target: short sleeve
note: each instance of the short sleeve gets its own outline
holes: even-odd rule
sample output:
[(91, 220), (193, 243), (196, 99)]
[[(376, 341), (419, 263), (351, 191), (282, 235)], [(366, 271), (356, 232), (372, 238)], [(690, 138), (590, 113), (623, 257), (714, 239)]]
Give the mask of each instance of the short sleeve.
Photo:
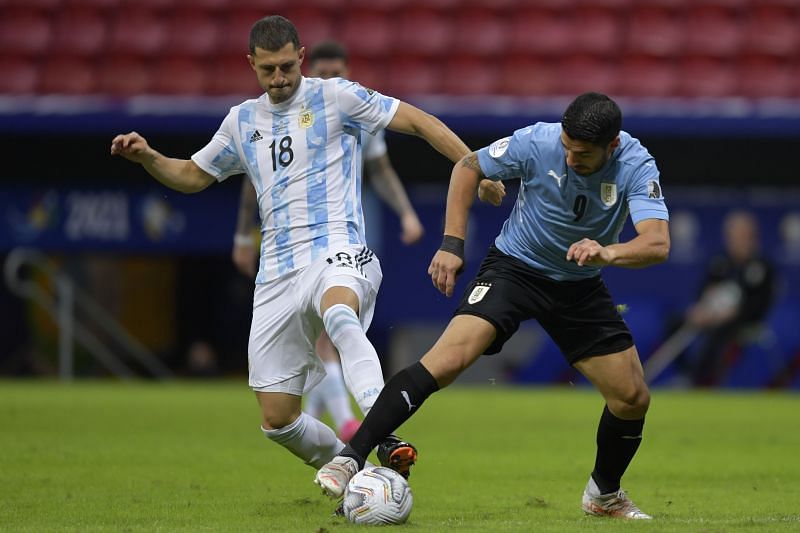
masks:
[(478, 161), (482, 171), (487, 178), (495, 181), (518, 178), (524, 174), (524, 168), (531, 155), (531, 150), (535, 148), (530, 139), (530, 127), (515, 132), (512, 136), (499, 139), (488, 146), (477, 151)]
[(387, 126), (394, 116), (399, 106), (400, 101), (394, 98), (382, 95), (376, 91), (364, 87), (357, 83), (342, 79), (336, 79), (336, 96), (339, 109), (344, 118), (343, 122), (347, 125), (353, 126), (373, 134)]
[(232, 175), (244, 173), (245, 170), (235, 143), (236, 108), (233, 108), (223, 121), (219, 129), (208, 144), (192, 156), (192, 160), (204, 171), (221, 181)]
[(653, 159), (649, 159), (643, 162), (639, 170), (634, 174), (628, 196), (628, 202), (631, 218), (634, 224), (646, 219), (653, 219), (670, 220), (659, 180), (659, 172)]
[(387, 153), (388, 149), (385, 140), (385, 134), (383, 130), (379, 130), (374, 134), (364, 133), (363, 156), (365, 160), (372, 160), (380, 158)]

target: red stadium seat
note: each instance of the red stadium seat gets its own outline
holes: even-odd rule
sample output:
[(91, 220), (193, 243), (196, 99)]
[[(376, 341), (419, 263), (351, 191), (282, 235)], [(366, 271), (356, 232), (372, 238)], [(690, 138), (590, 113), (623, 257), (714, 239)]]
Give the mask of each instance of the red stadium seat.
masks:
[(349, 67), (351, 79), (358, 82), (366, 87), (376, 90), (383, 93), (389, 89), (387, 81), (387, 71), (391, 66), (387, 67), (386, 62), (366, 59), (355, 57), (351, 57), (349, 61)]
[(723, 57), (730, 57), (736, 55), (741, 50), (743, 43), (743, 27), (738, 19), (737, 14), (734, 10), (713, 6), (699, 6), (689, 10), (687, 14), (686, 51), (691, 54), (713, 55)]
[(455, 48), (458, 53), (466, 54), (468, 53), (483, 56), (489, 56), (499, 54), (505, 49), (508, 36), (506, 24), (501, 17), (489, 10), (479, 9), (466, 10), (457, 20), (456, 25), (457, 30), (455, 34)]
[(304, 45), (311, 44), (326, 40), (333, 39), (336, 35), (334, 25), (334, 19), (323, 11), (311, 8), (297, 8), (292, 10), (287, 9), (283, 15), (293, 22), (298, 31), (301, 42)]
[(207, 89), (210, 95), (237, 95), (252, 98), (258, 97), (263, 91), (258, 84), (256, 75), (248, 63), (245, 56), (236, 54), (236, 55), (219, 56), (212, 65)]
[(571, 36), (570, 37), (571, 27), (565, 19), (557, 12), (545, 9), (529, 9), (520, 11), (508, 24), (509, 38), (509, 50), (513, 53), (529, 53), (537, 55), (560, 55), (566, 53), (570, 50)]
[(39, 75), (38, 65), (34, 61), (27, 58), (19, 57), (14, 57), (4, 54), (0, 59), (0, 70), (3, 74), (0, 78), (0, 94), (18, 95), (35, 93), (38, 87)]
[(158, 54), (162, 51), (168, 36), (165, 24), (159, 16), (149, 10), (139, 12), (125, 12), (116, 18), (111, 27), (109, 51), (115, 54), (150, 56)]
[(682, 59), (679, 76), (679, 91), (682, 96), (689, 97), (727, 97), (737, 94), (739, 89), (737, 81), (737, 70), (726, 60), (714, 57), (690, 56)]
[(52, 49), (60, 54), (69, 55), (94, 56), (104, 52), (108, 35), (108, 29), (105, 18), (98, 11), (82, 9), (83, 10), (68, 10), (54, 22)]
[(0, 3), (0, 7), (15, 11), (19, 8), (30, 10), (41, 13), (46, 12), (52, 12), (57, 10), (62, 7), (62, 0), (4, 0)]
[[(385, 11), (389, 11), (404, 7), (405, 7), (409, 0), (350, 0), (350, 6), (363, 7)], [(419, 5), (424, 5), (427, 3), (423, 0), (422, 2), (418, 2)], [(413, 1), (411, 6), (413, 8)]]
[(794, 92), (791, 62), (774, 56), (748, 56), (741, 58), (738, 68), (738, 76), (741, 81), (741, 91), (743, 95), (755, 98), (778, 97), (788, 98), (794, 96)]
[(93, 64), (85, 59), (59, 56), (53, 56), (48, 59), (40, 69), (40, 79), (39, 94), (59, 94), (78, 95), (89, 94), (97, 92), (97, 75)]
[(391, 61), (387, 74), (387, 94), (404, 98), (411, 96), (418, 95), (439, 93), (442, 75), (439, 65), (425, 58), (416, 58), (404, 57)]
[(635, 8), (630, 14), (624, 48), (628, 53), (637, 54), (644, 54), (667, 57), (673, 57), (681, 53), (685, 45), (685, 21), (673, 11), (665, 8), (653, 6)]
[(215, 19), (206, 13), (192, 10), (187, 12), (176, 12), (171, 18), (167, 25), (167, 37), (163, 50), (164, 54), (190, 56), (201, 58), (205, 58), (217, 52), (219, 26)]
[(771, 54), (786, 57), (797, 54), (800, 47), (800, 14), (797, 13), (797, 9), (784, 5), (766, 5), (762, 6), (754, 6), (748, 14), (745, 30), (745, 48), (747, 52)]
[(122, 0), (64, 0), (63, 5), (65, 10), (70, 10), (74, 9), (81, 10), (95, 10), (101, 12), (108, 12), (117, 7), (122, 3)]
[(537, 97), (550, 95), (555, 93), (557, 89), (557, 75), (552, 61), (527, 54), (508, 57), (503, 63), (499, 81), (500, 85), (498, 90), (503, 94), (524, 97)]
[(203, 62), (183, 57), (163, 57), (151, 71), (152, 79), (149, 89), (151, 93), (170, 95), (201, 95), (206, 93), (208, 77), (208, 73)]
[(495, 65), (487, 65), (486, 61), (475, 57), (463, 56), (449, 59), (444, 66), (442, 88), (444, 93), (452, 95), (475, 95), (488, 96), (497, 92), (500, 84), (500, 77)]
[(415, 8), (401, 14), (397, 23), (395, 34), (398, 40), (397, 49), (411, 55), (440, 55), (451, 51), (454, 35), (454, 29), (448, 17), (432, 10)]
[(245, 11), (235, 11), (227, 18), (221, 21), (218, 44), (218, 53), (225, 55), (230, 55), (239, 54), (246, 55), (249, 51), (249, 33), (254, 23), (263, 15), (259, 12), (243, 10)]
[(677, 95), (678, 87), (678, 70), (672, 59), (648, 56), (630, 56), (622, 59), (619, 64), (617, 93), (625, 96), (644, 97), (672, 97)]
[(102, 93), (122, 97), (144, 95), (149, 91), (151, 80), (150, 70), (143, 59), (133, 56), (108, 56), (98, 71), (98, 90)]
[(34, 56), (42, 54), (49, 50), (51, 39), (51, 29), (49, 21), (45, 16), (26, 14), (18, 16), (10, 16), (5, 13), (0, 21), (0, 48), (3, 54), (24, 54)]
[(357, 54), (364, 57), (382, 57), (388, 54), (394, 46), (395, 36), (390, 20), (387, 16), (377, 11), (355, 11), (350, 15), (344, 18), (341, 25), (341, 40), (351, 54)]
[(617, 78), (615, 65), (606, 59), (592, 56), (581, 56), (575, 55), (563, 59), (558, 66), (558, 88), (559, 94), (574, 96), (589, 91), (594, 91), (612, 95), (616, 92)]
[(587, 6), (579, 9), (575, 9), (570, 15), (572, 29), (569, 50), (574, 53), (588, 53), (600, 55), (611, 55), (619, 52), (621, 31), (621, 23), (614, 11), (607, 9)]

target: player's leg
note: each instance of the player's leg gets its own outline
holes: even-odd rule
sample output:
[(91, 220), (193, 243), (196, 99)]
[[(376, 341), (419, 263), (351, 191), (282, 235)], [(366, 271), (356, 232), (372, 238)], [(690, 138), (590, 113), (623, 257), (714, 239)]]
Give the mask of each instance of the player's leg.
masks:
[(636, 348), (632, 346), (626, 350), (613, 354), (587, 358), (577, 362), (573, 365), (593, 383), (603, 396), (606, 402), (597, 431), (597, 450), (595, 466), (583, 498), (583, 510), (591, 514), (638, 519), (651, 518), (639, 510), (620, 488), (621, 479), (641, 443), (644, 420), (650, 401), (650, 396)]
[(431, 394), (453, 382), (460, 373), (480, 357), (495, 338), (496, 331), (493, 325), (484, 319), (470, 315), (460, 315), (453, 318), (445, 331), (431, 350), (426, 353), (420, 361), (399, 372), (388, 381), (359, 429), (339, 456), (317, 473), (315, 482), (320, 485), (325, 493), (334, 498), (341, 496), (348, 480), (364, 466), (365, 461), (371, 450), (413, 415)]
[(339, 437), (343, 442), (347, 442), (357, 429), (360, 423), (353, 412), (350, 397), (345, 384), (339, 356), (327, 333), (323, 331), (317, 340), (315, 348), (317, 354), (323, 362), (326, 372), (326, 376), (321, 383), (309, 391), (305, 397), (305, 411), (311, 415), (319, 419), (326, 409), (330, 414)]
[(324, 376), (320, 360), (314, 353), (311, 339), (316, 339), (320, 331), (309, 328), (296, 307), (293, 281), (288, 279), (257, 285), (255, 289), (253, 315), (248, 349), (249, 365), (249, 384), (256, 394), (261, 410), (261, 426), (266, 437), (284, 447), (310, 465), (316, 468), (328, 462), (343, 446), (331, 428), (314, 418), (301, 412), (301, 399), (304, 389)]
[(282, 392), (255, 392), (262, 412), (262, 430), (267, 438), (281, 445), (308, 464), (318, 469), (331, 460), (342, 448), (345, 444), (338, 440), (332, 429), (320, 421), (301, 411), (301, 396)]

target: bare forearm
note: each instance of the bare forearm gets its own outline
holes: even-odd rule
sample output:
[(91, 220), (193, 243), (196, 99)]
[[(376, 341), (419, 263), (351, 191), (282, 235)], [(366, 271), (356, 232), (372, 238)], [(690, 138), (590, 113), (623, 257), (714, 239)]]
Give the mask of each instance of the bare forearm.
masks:
[(255, 189), (247, 176), (243, 177), (238, 214), (237, 219), (236, 234), (243, 236), (250, 236), (255, 226), (255, 217), (257, 206), (257, 199)]
[(455, 163), (470, 152), (469, 148), (443, 123), (437, 118), (405, 102), (401, 102), (394, 117), (387, 127), (392, 130), (421, 137), (425, 139), (432, 147)]
[(610, 245), (607, 247), (611, 255), (611, 260), (610, 265), (628, 268), (641, 268), (656, 264), (663, 262), (668, 258), (669, 248), (669, 239), (657, 233), (647, 233), (639, 235), (628, 242)]
[(480, 179), (484, 177), (478, 165), (476, 155), (472, 153), (462, 159), (454, 168), (451, 177), (448, 193), (445, 226), (444, 234), (464, 239), (466, 235), (467, 222), (469, 210), (474, 200)]
[(191, 193), (198, 192), (206, 188), (213, 182), (213, 178), (199, 169), (193, 161), (166, 157), (151, 148), (142, 157), (141, 164), (148, 173), (165, 186), (183, 193)]

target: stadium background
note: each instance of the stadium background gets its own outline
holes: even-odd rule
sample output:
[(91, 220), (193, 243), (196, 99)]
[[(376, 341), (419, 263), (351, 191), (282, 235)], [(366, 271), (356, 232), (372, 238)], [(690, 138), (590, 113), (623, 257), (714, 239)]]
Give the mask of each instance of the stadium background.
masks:
[[(0, 180), (0, 261), (19, 246), (41, 249), (177, 374), (192, 374), (186, 357), (197, 341), (208, 343), (218, 359), (215, 374), (244, 374), (252, 284), (236, 273), (229, 259), (240, 180), (232, 179), (197, 196), (184, 196), (159, 186), (138, 167), (108, 155), (109, 140), (118, 132), (138, 130), (162, 153), (186, 158), (209, 140), (229, 106), (259, 93), (244, 56), (250, 24), (264, 14), (281, 13), (295, 22), (306, 45), (331, 37), (349, 46), (353, 78), (380, 91), (409, 100), (443, 119), (475, 149), (537, 120), (554, 120), (573, 96), (588, 89), (605, 92), (619, 100), (625, 115), (624, 128), (640, 139), (656, 158), (672, 216), (673, 248), (669, 263), (640, 271), (607, 269), (605, 276), (617, 301), (628, 306), (627, 316), (644, 360), (663, 339), (666, 317), (682, 310), (696, 295), (705, 260), (720, 248), (721, 217), (733, 208), (746, 207), (758, 214), (765, 252), (777, 263), (782, 289), (767, 326), (773, 337), (747, 347), (732, 364), (724, 386), (800, 386), (800, 193), (796, 155), (800, 129), (800, 2), (787, 0), (663, 0), (493, 1), (311, 0), (303, 2), (224, 0), (0, 0), (0, 145), (5, 169)], [(399, 244), (394, 216), (370, 199), (369, 240), (381, 258), (385, 277), (371, 336), (390, 370), (420, 355), (448, 319), (455, 304), (434, 292), (424, 272), (437, 246), (450, 164), (418, 140), (389, 134), (389, 153), (428, 231), (422, 243), (407, 249)], [(39, 308), (21, 299), (4, 284), (0, 290), (0, 374), (56, 373), (57, 327)], [(501, 357), (488, 360), (467, 379), (519, 382), (563, 382), (576, 380), (535, 325), (529, 325)], [(469, 267), (456, 290), (462, 289), (511, 206), (509, 198), (501, 208), (475, 206), (468, 252)], [(78, 375), (106, 375), (105, 369), (80, 354), (76, 362)], [(36, 275), (34, 280), (51, 290), (51, 284)]]

